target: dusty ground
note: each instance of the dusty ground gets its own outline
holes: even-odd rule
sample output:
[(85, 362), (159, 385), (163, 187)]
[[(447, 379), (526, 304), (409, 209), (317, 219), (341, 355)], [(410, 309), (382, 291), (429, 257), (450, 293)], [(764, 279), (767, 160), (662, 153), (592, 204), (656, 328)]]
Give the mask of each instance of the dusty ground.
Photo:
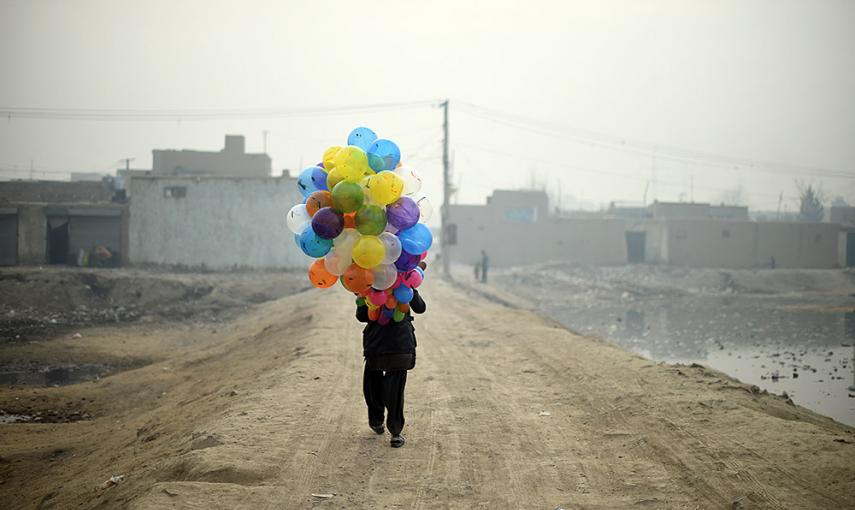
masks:
[[(659, 365), (594, 339), (578, 336), (552, 322), (513, 306), (513, 297), (477, 296), (431, 277), (423, 290), (429, 312), (416, 320), (420, 359), (407, 384), (407, 446), (397, 451), (368, 429), (361, 394), (360, 336), (350, 300), (341, 289), (307, 292), (257, 306), (237, 320), (212, 327), (197, 325), (153, 328), (145, 324), (83, 331), (86, 340), (72, 351), (132, 352), (153, 357), (151, 364), (84, 384), (56, 388), (0, 389), (0, 409), (75, 407), (93, 418), (69, 423), (19, 423), (0, 426), (0, 500), (6, 508), (450, 508), (855, 508), (855, 431), (703, 367)], [(125, 479), (111, 488), (98, 488), (113, 474)]]

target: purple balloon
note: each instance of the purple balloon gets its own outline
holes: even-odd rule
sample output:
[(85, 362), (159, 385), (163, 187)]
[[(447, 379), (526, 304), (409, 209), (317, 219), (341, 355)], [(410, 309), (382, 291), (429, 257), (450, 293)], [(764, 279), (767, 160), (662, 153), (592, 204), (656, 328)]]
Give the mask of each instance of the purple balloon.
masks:
[(416, 202), (408, 197), (401, 197), (400, 199), (386, 207), (387, 222), (399, 230), (404, 230), (413, 226), (419, 221), (420, 215), (420, 211)]
[(326, 239), (332, 239), (338, 236), (342, 231), (344, 227), (344, 223), (343, 216), (329, 207), (324, 207), (317, 211), (312, 218), (312, 229), (319, 238)]
[(409, 253), (405, 251), (402, 251), (401, 254), (394, 264), (399, 272), (405, 272), (413, 269), (418, 266), (418, 264), (421, 260), (419, 255), (414, 255)]

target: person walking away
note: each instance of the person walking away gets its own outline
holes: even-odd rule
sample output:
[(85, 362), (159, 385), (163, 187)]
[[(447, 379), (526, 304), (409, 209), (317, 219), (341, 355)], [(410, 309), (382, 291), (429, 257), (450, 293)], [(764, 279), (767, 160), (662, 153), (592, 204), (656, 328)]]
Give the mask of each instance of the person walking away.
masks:
[(481, 254), (482, 255), (481, 262), (481, 283), (487, 283), (487, 276), (489, 264), (489, 258), (485, 250), (482, 249)]
[(391, 321), (384, 325), (369, 319), (368, 308), (363, 298), (357, 301), (356, 319), (367, 324), (363, 331), (363, 352), (365, 359), (363, 382), (363, 391), (368, 413), (369, 427), (380, 436), (384, 433), (384, 412), (386, 425), (391, 435), (390, 445), (395, 448), (403, 447), (405, 440), (401, 433), (405, 424), (404, 411), (404, 394), (408, 370), (414, 369), (416, 360), (416, 339), (411, 312), (420, 314), (425, 312), (426, 306), (418, 291), (413, 288), (413, 297), (409, 304), (410, 310), (400, 322)]

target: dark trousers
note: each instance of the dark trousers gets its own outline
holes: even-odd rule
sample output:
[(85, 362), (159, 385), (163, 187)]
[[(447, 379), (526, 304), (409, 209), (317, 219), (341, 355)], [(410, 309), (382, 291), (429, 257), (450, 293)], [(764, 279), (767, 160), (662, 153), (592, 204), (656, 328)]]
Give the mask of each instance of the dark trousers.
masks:
[(407, 375), (407, 370), (392, 370), (388, 371), (376, 370), (370, 370), (366, 367), (364, 372), (363, 385), (363, 391), (368, 410), (369, 425), (375, 426), (383, 424), (384, 418), (384, 408), (386, 412), (386, 427), (392, 435), (400, 435), (405, 422), (403, 411), (404, 403), (404, 393)]

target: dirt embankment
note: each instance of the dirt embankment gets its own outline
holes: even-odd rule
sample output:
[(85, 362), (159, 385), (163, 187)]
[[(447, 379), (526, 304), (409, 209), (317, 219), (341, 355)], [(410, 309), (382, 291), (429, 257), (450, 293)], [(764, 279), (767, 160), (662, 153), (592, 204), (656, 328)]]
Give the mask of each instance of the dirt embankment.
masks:
[[(163, 351), (162, 360), (83, 385), (41, 389), (0, 390), (0, 406), (42, 399), (56, 403), (77, 402), (94, 419), (60, 424), (20, 423), (0, 426), (0, 499), (11, 508), (550, 508), (845, 508), (855, 506), (854, 430), (706, 368), (657, 364), (591, 338), (579, 336), (526, 310), (496, 304), (431, 278), (423, 290), (429, 313), (416, 319), (420, 358), (408, 381), (406, 446), (398, 451), (368, 429), (362, 397), (359, 326), (353, 318), (352, 301), (344, 293), (312, 291), (258, 306), (243, 317), (217, 327), (151, 331), (142, 323), (116, 331), (109, 342)], [(114, 486), (101, 486), (112, 474), (125, 476)]]
[(286, 296), (310, 287), (303, 274), (299, 272), (186, 273), (157, 272), (129, 269), (90, 269), (55, 267), (17, 267), (0, 269), (0, 342), (21, 341), (64, 333), (81, 326), (135, 322), (157, 322), (193, 319), (208, 322), (227, 320), (243, 312), (250, 306)]

